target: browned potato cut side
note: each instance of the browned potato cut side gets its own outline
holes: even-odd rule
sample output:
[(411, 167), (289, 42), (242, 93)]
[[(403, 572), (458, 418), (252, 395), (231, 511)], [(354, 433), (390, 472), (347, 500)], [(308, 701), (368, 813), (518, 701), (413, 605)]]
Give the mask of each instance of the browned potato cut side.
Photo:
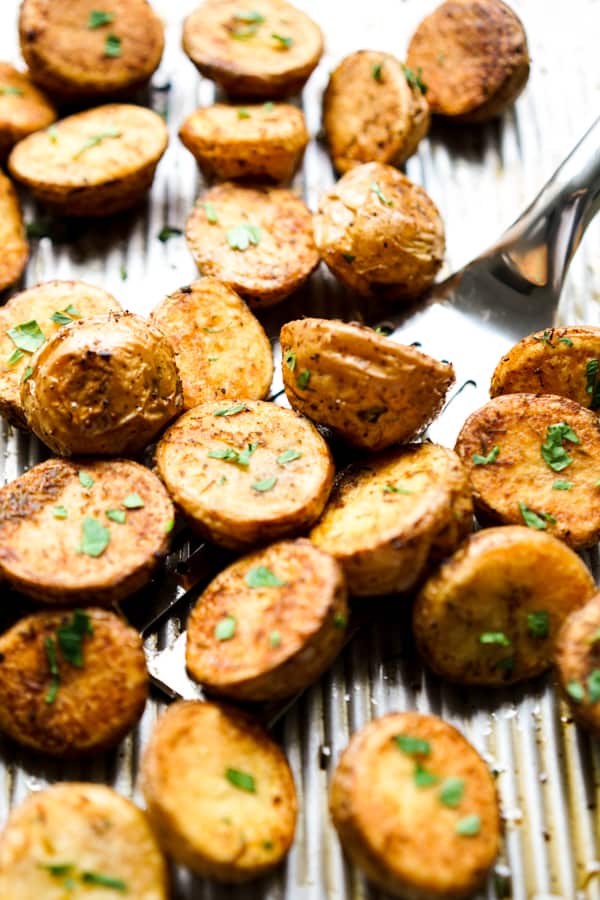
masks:
[(413, 712), (391, 714), (371, 722), (354, 735), (340, 759), (331, 784), (330, 811), (341, 842), (348, 855), (375, 884), (394, 895), (413, 900), (443, 900), (472, 896), (483, 884), (500, 848), (501, 827), (499, 803), (493, 778), (481, 756), (455, 728), (438, 718)]
[(57, 113), (50, 101), (32, 82), (28, 76), (7, 63), (0, 62), (0, 159), (4, 159), (14, 144), (33, 132), (49, 126), (57, 117)]
[(0, 258), (0, 291), (14, 284), (21, 276), (27, 263), (29, 251), (20, 205), (16, 192), (10, 180), (0, 171), (0, 244), (2, 251)]
[(152, 824), (161, 846), (178, 862), (188, 866), (197, 874), (226, 882), (241, 882), (258, 876), (278, 864), (292, 845), (296, 820), (296, 796), (293, 778), (286, 760), (279, 748), (253, 718), (237, 709), (206, 702), (181, 702), (173, 705), (160, 718), (148, 745), (142, 762), (142, 786)]
[(600, 597), (596, 592), (583, 607), (571, 613), (564, 622), (556, 641), (555, 660), (557, 678), (564, 696), (568, 702), (574, 719), (583, 727), (589, 729), (595, 734), (600, 734), (600, 630)]

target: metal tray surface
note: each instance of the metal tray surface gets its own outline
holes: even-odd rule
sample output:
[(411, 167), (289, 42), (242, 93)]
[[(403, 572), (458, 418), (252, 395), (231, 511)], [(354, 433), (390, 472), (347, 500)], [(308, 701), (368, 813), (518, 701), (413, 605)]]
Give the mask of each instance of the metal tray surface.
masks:
[[(344, 858), (326, 812), (329, 774), (351, 733), (371, 718), (393, 710), (416, 709), (439, 714), (459, 727), (483, 754), (496, 773), (506, 825), (504, 853), (483, 897), (546, 900), (600, 900), (600, 857), (597, 788), (600, 771), (599, 745), (572, 724), (546, 678), (512, 690), (456, 690), (422, 669), (411, 643), (406, 611), (385, 603), (380, 622), (362, 629), (329, 673), (296, 703), (276, 728), (294, 771), (301, 809), (295, 844), (285, 865), (269, 878), (238, 888), (222, 888), (175, 871), (175, 900), (366, 898), (384, 900)], [(448, 245), (445, 275), (485, 248), (515, 219), (592, 121), (600, 105), (600, 67), (597, 45), (600, 23), (600, 0), (513, 0), (512, 5), (524, 21), (530, 43), (533, 73), (513, 112), (486, 126), (451, 127), (437, 123), (407, 167), (407, 174), (430, 192), (445, 219)], [(83, 278), (112, 292), (131, 310), (146, 314), (165, 294), (195, 278), (196, 270), (182, 236), (163, 244), (156, 237), (164, 224), (182, 227), (201, 185), (193, 159), (177, 140), (178, 123), (197, 106), (212, 102), (214, 86), (200, 77), (180, 48), (181, 22), (197, 0), (153, 0), (167, 24), (167, 49), (149, 95), (140, 98), (167, 116), (171, 139), (147, 204), (110, 225), (75, 223), (68, 243), (35, 242), (22, 288), (50, 278)], [(319, 194), (335, 180), (320, 138), (320, 102), (330, 69), (346, 52), (369, 47), (402, 55), (417, 21), (437, 4), (425, 0), (296, 0), (324, 29), (328, 50), (300, 99), (313, 138), (295, 184), (314, 210)], [(162, 704), (158, 695), (148, 705), (139, 728), (111, 754), (75, 764), (48, 761), (0, 740), (0, 825), (27, 794), (57, 780), (82, 779), (105, 782), (141, 803), (136, 780), (139, 757)], [(600, 223), (593, 223), (572, 265), (561, 303), (560, 322), (600, 324)], [(301, 295), (288, 302), (289, 318), (305, 312), (353, 317), (349, 301), (322, 268)], [(9, 481), (46, 454), (37, 440), (0, 424), (0, 478)], [(17, 0), (1, 0), (0, 58), (18, 63)], [(161, 631), (160, 644), (167, 646), (179, 633), (180, 623), (174, 619)], [(26, 220), (41, 219), (45, 212), (25, 200)], [(598, 553), (588, 559), (597, 575)]]

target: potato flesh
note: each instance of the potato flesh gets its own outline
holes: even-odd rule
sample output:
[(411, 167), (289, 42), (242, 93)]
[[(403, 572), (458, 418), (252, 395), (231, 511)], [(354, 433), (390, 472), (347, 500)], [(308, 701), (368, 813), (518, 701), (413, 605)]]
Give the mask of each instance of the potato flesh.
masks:
[(2, 249), (2, 255), (0, 261), (0, 290), (9, 287), (18, 280), (25, 268), (29, 252), (21, 210), (18, 198), (12, 183), (4, 174), (0, 171), (0, 245)]
[(600, 709), (596, 699), (597, 687), (596, 683), (597, 673), (600, 669), (600, 644), (597, 639), (600, 628), (600, 599), (597, 592), (580, 608), (570, 614), (565, 621), (557, 638), (555, 654), (556, 674), (564, 696), (569, 704), (573, 716), (578, 723), (596, 735), (600, 733)]
[(0, 94), (0, 157), (4, 157), (14, 144), (31, 133), (48, 126), (57, 118), (57, 112), (51, 103), (26, 75), (7, 63), (0, 62), (0, 86), (5, 89), (13, 87), (14, 91)]

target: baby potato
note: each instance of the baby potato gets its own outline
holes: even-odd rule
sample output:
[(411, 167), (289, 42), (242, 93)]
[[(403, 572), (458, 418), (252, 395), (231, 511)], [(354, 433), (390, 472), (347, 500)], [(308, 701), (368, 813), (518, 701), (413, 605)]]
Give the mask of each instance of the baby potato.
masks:
[(424, 190), (394, 168), (377, 162), (372, 162), (354, 167), (320, 198), (318, 211), (314, 218), (314, 237), (319, 253), (333, 273), (345, 285), (363, 296), (387, 299), (412, 299), (423, 293), (431, 284), (442, 263), (445, 249), (444, 227), (437, 208)]
[(501, 825), (499, 804), (493, 777), (478, 752), (454, 727), (436, 717), (413, 712), (390, 714), (372, 721), (355, 734), (341, 757), (332, 779), (330, 794), (330, 812), (344, 850), (376, 885), (395, 896), (417, 900), (446, 900), (470, 897), (482, 887), (500, 849)]
[(458, 436), (455, 449), (469, 472), (476, 512), (483, 520), (503, 524), (521, 524), (553, 534), (577, 550), (595, 545), (600, 537), (600, 425), (597, 415), (568, 399), (550, 395), (510, 394), (494, 398), (468, 418)]
[(0, 244), (2, 251), (0, 258), (0, 290), (10, 287), (21, 277), (27, 263), (29, 252), (19, 201), (15, 190), (9, 178), (0, 171)]
[(7, 63), (0, 61), (0, 159), (4, 159), (15, 143), (34, 132), (47, 127), (57, 118), (56, 110), (50, 101), (32, 82), (28, 76)]
[(134, 462), (123, 460), (73, 462), (61, 459), (50, 459), (33, 467), (0, 489), (0, 577), (17, 590), (43, 603), (56, 605), (95, 604), (110, 605), (146, 585), (168, 549), (174, 514), (172, 503), (158, 478), (148, 469)]
[(38, 132), (27, 137), (13, 148), (7, 164), (14, 178), (28, 187), (37, 199), (62, 215), (71, 216), (99, 217), (114, 214), (135, 205), (150, 188), (156, 167), (167, 146), (168, 138), (165, 122), (160, 116), (146, 108), (129, 104), (109, 104), (72, 115), (57, 122), (52, 132)]
[(211, 692), (242, 701), (264, 701), (284, 698), (302, 690), (330, 666), (345, 642), (348, 617), (347, 594), (343, 571), (335, 560), (305, 539), (277, 543), (238, 560), (220, 573), (201, 594), (187, 624), (186, 664), (189, 674)]
[(596, 592), (583, 606), (570, 613), (565, 620), (556, 640), (555, 653), (556, 673), (560, 687), (576, 722), (596, 735), (600, 734), (600, 649), (600, 595)]
[(404, 346), (366, 327), (329, 319), (307, 318), (286, 323), (281, 329), (282, 367), (285, 390), (291, 406), (320, 424), (328, 426), (351, 443), (359, 447), (375, 451), (409, 440), (426, 427), (440, 411), (449, 388), (454, 381), (454, 371), (451, 364), (441, 363), (410, 346)]
[(22, 745), (53, 756), (64, 757), (108, 749), (118, 743), (142, 716), (148, 692), (148, 677), (141, 639), (138, 633), (114, 613), (99, 609), (86, 609), (69, 612), (39, 612), (22, 619), (0, 636), (0, 730)]
[(268, 178), (278, 182), (289, 182), (298, 169), (309, 137), (302, 111), (289, 104), (269, 102), (261, 105), (235, 106), (219, 103), (197, 110), (185, 120), (179, 131), (180, 140), (194, 156), (204, 176), (209, 179)]
[(323, 122), (335, 169), (344, 173), (359, 164), (374, 161), (399, 166), (415, 152), (420, 141), (427, 133), (430, 123), (429, 107), (424, 94), (414, 79), (410, 80), (406, 68), (391, 54), (367, 50), (362, 50), (353, 53), (343, 59), (331, 74), (324, 98)]
[(514, 103), (526, 84), (529, 73), (529, 57), (526, 35), (522, 23), (510, 7), (499, 0), (447, 0), (420, 22), (408, 46), (407, 64), (425, 85), (429, 104), (433, 112), (462, 122), (483, 122), (500, 115)]
[(242, 400), (216, 406), (214, 402), (199, 405), (182, 416), (166, 433), (157, 446), (156, 463), (158, 471), (174, 501), (188, 518), (190, 525), (204, 537), (224, 547), (241, 550), (301, 533), (320, 516), (333, 484), (334, 468), (329, 448), (312, 423), (297, 413), (266, 402)]
[(52, 95), (64, 101), (89, 101), (129, 94), (146, 83), (160, 63), (164, 45), (163, 23), (146, 0), (103, 0), (100, 4), (84, 0), (70, 0), (66, 3), (49, 0), (22, 0), (19, 23), (21, 51), (30, 69), (32, 79)]
[(167, 900), (170, 895), (167, 866), (144, 813), (109, 787), (98, 784), (63, 782), (33, 793), (19, 806), (12, 811), (0, 840), (0, 896), (12, 900), (58, 900), (68, 896), (70, 900), (84, 900), (123, 894), (132, 900)]
[(372, 596), (407, 591), (416, 585), (430, 565), (452, 552), (472, 528), (472, 502), (466, 473), (453, 451), (435, 444), (423, 443), (389, 451), (352, 464), (340, 475), (321, 518), (308, 535), (315, 545), (334, 556), (344, 569), (350, 594)]
[(279, 98), (298, 93), (318, 63), (323, 51), (323, 39), (319, 27), (303, 12), (284, 0), (262, 0), (257, 11), (255, 0), (206, 0), (185, 19), (183, 30), (183, 48), (202, 75), (215, 81), (230, 94), (240, 97), (256, 97)]
[(262, 326), (235, 292), (215, 278), (205, 277), (182, 288), (165, 298), (152, 312), (149, 321), (167, 337), (173, 348), (177, 370), (182, 384), (184, 409), (189, 409), (203, 402), (228, 400), (240, 396), (261, 400), (268, 394), (273, 375), (273, 362), (271, 346)]
[(313, 241), (311, 213), (299, 196), (289, 189), (263, 186), (248, 187), (225, 181), (204, 193), (187, 219), (186, 240), (201, 274), (214, 276), (237, 292), (253, 307), (269, 306), (282, 300), (303, 284), (318, 264), (319, 257)]
[(416, 600), (413, 612), (413, 625), (416, 642), (423, 657), (436, 673), (454, 682), (493, 686), (516, 682), (538, 675), (551, 665), (557, 632), (567, 616), (585, 602), (594, 592), (594, 579), (580, 558), (563, 543), (550, 535), (520, 525), (485, 529), (471, 536), (423, 586)]
[(246, 713), (232, 707), (198, 701), (174, 703), (160, 718), (151, 737), (142, 761), (142, 788), (153, 828), (161, 845), (177, 862), (187, 866), (198, 875), (226, 882), (242, 882), (260, 875), (276, 866), (286, 854), (293, 840), (296, 820), (296, 794), (292, 774), (283, 753), (258, 723)]

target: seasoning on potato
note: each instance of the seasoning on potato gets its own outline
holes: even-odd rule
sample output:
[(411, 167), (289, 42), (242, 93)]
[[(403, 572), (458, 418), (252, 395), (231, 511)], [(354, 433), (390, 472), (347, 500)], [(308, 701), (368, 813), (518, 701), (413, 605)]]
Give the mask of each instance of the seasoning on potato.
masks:
[(352, 169), (321, 197), (318, 211), (314, 218), (314, 236), (318, 251), (335, 276), (345, 285), (363, 296), (387, 299), (410, 299), (419, 296), (431, 285), (443, 261), (445, 246), (444, 227), (437, 208), (425, 191), (392, 166), (371, 162)]
[(311, 531), (309, 537), (318, 547), (334, 556), (343, 567), (350, 594), (372, 596), (407, 591), (415, 586), (431, 565), (451, 553), (472, 528), (472, 505), (467, 475), (455, 453), (439, 445), (424, 442), (389, 451), (351, 464), (339, 477), (321, 518)]
[(294, 781), (288, 764), (282, 752), (256, 720), (240, 710), (207, 702), (179, 702), (171, 706), (158, 721), (142, 760), (142, 788), (153, 828), (162, 847), (179, 863), (187, 866), (198, 875), (226, 882), (240, 882), (257, 877), (276, 866), (285, 856), (293, 840), (297, 813)]
[(51, 125), (57, 117), (56, 110), (50, 101), (32, 82), (28, 75), (19, 71), (8, 63), (0, 62), (0, 159), (4, 159), (14, 144), (30, 134)]
[(568, 702), (572, 715), (576, 722), (596, 735), (600, 734), (600, 598), (596, 592), (581, 608), (575, 610), (565, 619), (556, 641), (555, 656), (556, 674), (563, 694)]
[(0, 244), (2, 251), (0, 258), (0, 290), (10, 287), (21, 277), (27, 263), (29, 252), (19, 201), (15, 190), (9, 178), (0, 171)]
[(590, 547), (600, 539), (600, 425), (597, 415), (568, 399), (551, 395), (509, 394), (494, 398), (468, 418), (458, 436), (455, 449), (469, 472), (476, 512), (483, 520), (504, 524), (522, 524), (554, 535), (575, 549)]
[(393, 713), (373, 721), (354, 734), (334, 773), (330, 793), (330, 812), (344, 850), (376, 885), (395, 896), (417, 900), (446, 900), (471, 896), (482, 887), (500, 849), (501, 827), (499, 802), (493, 777), (479, 753), (454, 727), (436, 717), (413, 712)]
[(168, 140), (166, 124), (160, 116), (146, 108), (129, 104), (109, 104), (78, 113), (56, 122), (51, 132), (43, 131), (28, 136), (14, 147), (9, 158), (9, 170), (15, 179), (28, 187), (37, 199), (59, 213), (68, 216), (102, 217), (124, 210), (139, 202), (151, 186), (156, 166), (166, 148)]
[(311, 214), (301, 198), (290, 189), (262, 186), (246, 187), (228, 181), (204, 192), (189, 216), (186, 227), (186, 240), (201, 274), (214, 276), (236, 291), (254, 308), (276, 304), (303, 285), (320, 260), (313, 240)]
[(333, 484), (334, 468), (329, 448), (312, 423), (293, 411), (262, 401), (232, 400), (219, 404), (213, 402), (201, 404), (183, 415), (166, 433), (157, 446), (156, 461), (158, 471), (173, 499), (187, 517), (192, 528), (215, 543), (233, 549), (243, 549), (300, 534), (313, 524), (323, 510)]
[(249, 0), (206, 0), (185, 19), (183, 31), (183, 48), (202, 75), (215, 81), (230, 94), (240, 97), (266, 97), (272, 99), (289, 96), (299, 92), (318, 63), (323, 51), (323, 39), (319, 27), (303, 12), (284, 0)]
[(57, 605), (94, 604), (109, 605), (135, 592), (147, 583), (168, 549), (174, 516), (173, 506), (159, 479), (148, 469), (134, 462), (123, 460), (86, 461), (78, 462), (61, 459), (50, 459), (33, 467), (0, 489), (0, 577), (17, 590), (43, 603)]

